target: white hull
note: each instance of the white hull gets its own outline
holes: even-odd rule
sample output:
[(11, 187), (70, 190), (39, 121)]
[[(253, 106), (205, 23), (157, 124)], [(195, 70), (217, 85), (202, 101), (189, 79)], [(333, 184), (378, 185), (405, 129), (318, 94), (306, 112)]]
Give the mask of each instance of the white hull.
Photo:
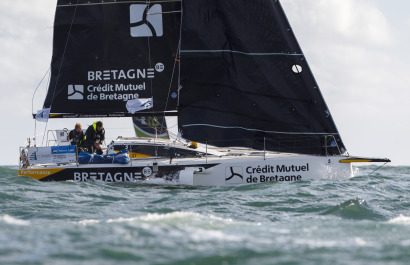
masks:
[(248, 155), (244, 156), (228, 155), (219, 157), (213, 156), (197, 158), (166, 159), (162, 158), (132, 159), (130, 163), (125, 165), (107, 164), (92, 164), (84, 165), (70, 164), (58, 166), (54, 165), (39, 165), (19, 170), (19, 175), (31, 177), (43, 181), (64, 181), (68, 180), (77, 181), (130, 182), (143, 182), (155, 179), (163, 179), (162, 183), (201, 186), (216, 186), (252, 184), (270, 182), (290, 182), (317, 179), (346, 179), (353, 176), (351, 163), (340, 163), (339, 161), (346, 158), (345, 156), (317, 156), (268, 153), (264, 156), (262, 151), (260, 155)]
[[(217, 186), (231, 185), (252, 184), (270, 182), (290, 182), (317, 179), (346, 179), (353, 176), (351, 164), (339, 163), (343, 157), (295, 156), (284, 156), (250, 157), (239, 159), (227, 159), (218, 165), (209, 169), (200, 171), (196, 169), (191, 179), (188, 173), (186, 180), (187, 184), (204, 186), (211, 185), (219, 185)], [(217, 158), (216, 160), (208, 160), (209, 163), (218, 162)], [(185, 179), (180, 177), (180, 181), (184, 182)]]

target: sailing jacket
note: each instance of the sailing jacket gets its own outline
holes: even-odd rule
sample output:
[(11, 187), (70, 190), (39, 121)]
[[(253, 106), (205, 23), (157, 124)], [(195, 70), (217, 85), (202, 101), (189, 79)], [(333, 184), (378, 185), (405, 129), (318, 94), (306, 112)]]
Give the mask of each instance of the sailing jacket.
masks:
[(105, 131), (103, 127), (101, 131), (97, 131), (96, 127), (96, 123), (98, 122), (94, 122), (93, 125), (91, 125), (87, 128), (85, 138), (84, 138), (87, 144), (88, 145), (92, 145), (95, 143), (99, 143), (101, 144), (105, 139)]
[(78, 132), (74, 129), (75, 130), (71, 130), (69, 134), (69, 138), (71, 141), (71, 145), (74, 145), (79, 146), (83, 143), (84, 135), (83, 131)]

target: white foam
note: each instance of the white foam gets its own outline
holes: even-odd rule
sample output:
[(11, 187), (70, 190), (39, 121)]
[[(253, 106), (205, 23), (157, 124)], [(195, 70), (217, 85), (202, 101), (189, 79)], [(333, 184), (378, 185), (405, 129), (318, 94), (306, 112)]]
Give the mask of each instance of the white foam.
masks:
[[(319, 248), (331, 248), (335, 247), (340, 246), (340, 244), (335, 238), (334, 240), (330, 239), (323, 239), (319, 240), (315, 238), (303, 237), (298, 237), (298, 236), (293, 239), (290, 242), (292, 242), (291, 245), (302, 246), (307, 246), (312, 249)], [(281, 244), (289, 244), (289, 240), (285, 237), (286, 238), (282, 240)], [(281, 240), (279, 238), (275, 240)]]
[(0, 222), (3, 222), (8, 224), (19, 225), (30, 225), (30, 222), (25, 220), (18, 219), (8, 215), (2, 215), (4, 216), (0, 216)]
[(193, 180), (194, 168), (188, 168), (186, 169), (181, 171), (179, 175), (179, 183), (183, 185), (193, 185)]
[(149, 221), (156, 221), (168, 219), (185, 219), (200, 218), (204, 218), (206, 217), (202, 215), (197, 213), (191, 212), (185, 212), (177, 211), (179, 212), (175, 212), (164, 214), (156, 214), (158, 213), (153, 214), (149, 214), (141, 217), (142, 220)]
[(410, 225), (410, 217), (404, 216), (405, 215), (400, 215), (397, 217), (389, 220), (388, 223), (405, 224), (406, 224)]
[(105, 222), (110, 223), (116, 223), (133, 222), (139, 220), (139, 219), (140, 218), (136, 217), (127, 218), (120, 217), (118, 218), (113, 219), (109, 219)]
[(359, 175), (360, 173), (360, 169), (359, 168), (353, 167), (352, 173), (352, 177), (355, 177)]
[(170, 220), (193, 220), (197, 221), (201, 220), (206, 221), (211, 221), (215, 220), (216, 221), (228, 223), (232, 223), (232, 219), (225, 219), (211, 215), (207, 216), (198, 213), (190, 212), (185, 212), (177, 211), (179, 212), (165, 213), (167, 214), (150, 213), (146, 215), (137, 217), (123, 218), (123, 217), (112, 219), (107, 220), (108, 223), (123, 222), (146, 221), (151, 222), (155, 221)]
[(211, 241), (216, 242), (214, 241), (218, 241), (243, 242), (246, 238), (248, 236), (241, 234), (233, 235), (220, 230), (200, 229), (196, 228), (198, 229), (187, 229), (188, 233), (189, 231), (189, 236), (192, 240), (196, 242)]
[(84, 219), (86, 220), (82, 220), (78, 222), (80, 224), (85, 226), (89, 224), (93, 224), (100, 223), (101, 221), (93, 219)]
[(166, 180), (165, 177), (163, 178), (155, 178), (147, 179), (141, 182), (141, 183), (146, 184), (165, 185), (178, 185), (178, 181), (176, 180)]
[(367, 243), (363, 238), (357, 237), (354, 239), (356, 244), (359, 246), (366, 246), (367, 244)]

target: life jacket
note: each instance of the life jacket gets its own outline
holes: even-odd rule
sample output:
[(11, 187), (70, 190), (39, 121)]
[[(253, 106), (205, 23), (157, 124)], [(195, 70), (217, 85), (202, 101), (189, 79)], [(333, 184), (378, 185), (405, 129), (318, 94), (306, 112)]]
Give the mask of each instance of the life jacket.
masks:
[(69, 136), (70, 136), (71, 141), (71, 145), (75, 145), (77, 146), (81, 145), (84, 137), (84, 135), (83, 131), (77, 132), (75, 129), (71, 131)]
[(97, 121), (93, 123), (93, 128), (91, 137), (90, 138), (92, 139), (87, 138), (88, 128), (86, 134), (84, 138), (84, 140), (85, 140), (89, 143), (96, 142), (101, 144), (104, 139), (105, 134), (105, 130), (102, 126), (102, 129), (99, 133), (97, 130), (97, 125), (95, 125), (99, 122)]

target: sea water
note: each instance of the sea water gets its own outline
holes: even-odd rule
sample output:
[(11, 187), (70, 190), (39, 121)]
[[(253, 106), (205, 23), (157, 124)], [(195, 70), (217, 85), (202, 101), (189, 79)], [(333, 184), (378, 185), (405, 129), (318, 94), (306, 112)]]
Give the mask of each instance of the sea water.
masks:
[(270, 183), (231, 187), (195, 187), (168, 185), (160, 182), (148, 184), (112, 184), (97, 182), (78, 183), (72, 182), (41, 182), (25, 177), (17, 177), (17, 167), (0, 167), (0, 264), (209, 264), (333, 264), (410, 264), (410, 167), (390, 167), (386, 166), (369, 176), (376, 167), (359, 167), (356, 177), (348, 180), (322, 180), (287, 183)]

